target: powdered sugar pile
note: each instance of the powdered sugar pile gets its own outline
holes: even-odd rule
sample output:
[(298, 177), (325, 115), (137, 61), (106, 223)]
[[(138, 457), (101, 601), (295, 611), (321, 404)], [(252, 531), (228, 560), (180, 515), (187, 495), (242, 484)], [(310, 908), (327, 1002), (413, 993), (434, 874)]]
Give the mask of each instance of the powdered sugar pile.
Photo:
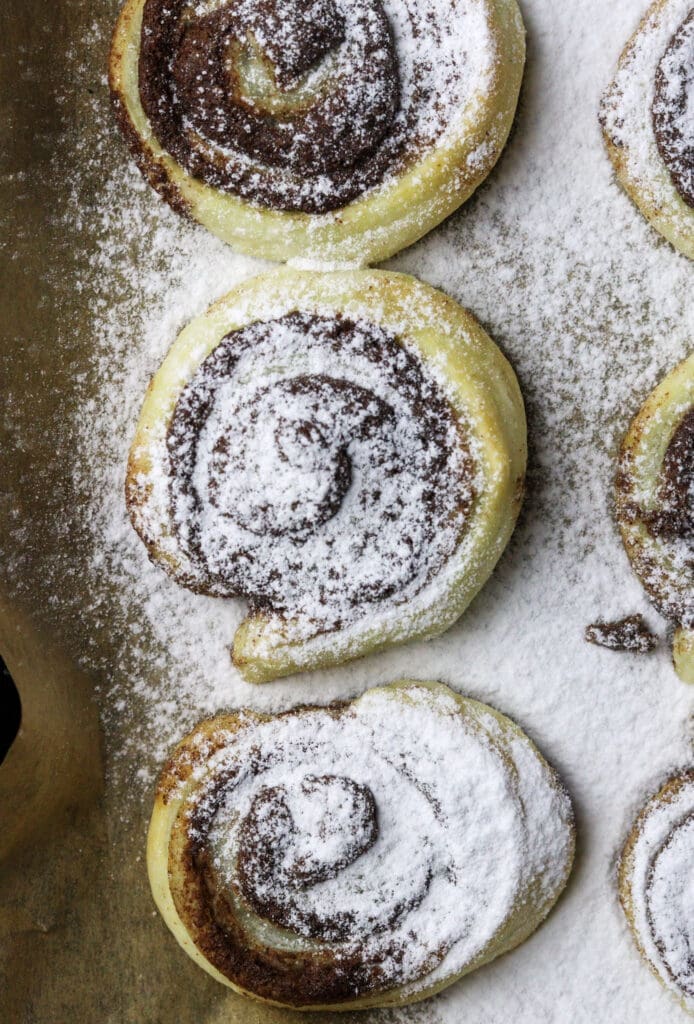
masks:
[[(693, 267), (650, 228), (614, 180), (597, 123), (599, 96), (645, 6), (630, 0), (576, 0), (571, 6), (528, 0), (521, 5), (528, 30), (528, 62), (516, 129), (501, 162), (483, 189), (456, 216), (391, 264), (442, 288), (474, 312), (508, 356), (519, 376), (529, 417), (531, 456), (525, 513), (495, 574), (458, 624), (434, 642), (411, 644), (342, 668), (257, 687), (244, 684), (229, 662), (228, 637), (243, 614), (242, 605), (188, 594), (152, 565), (126, 518), (122, 491), (126, 459), (147, 382), (183, 324), (262, 264), (235, 255), (201, 229), (178, 220), (150, 191), (127, 161), (108, 111), (104, 73), (109, 35), (118, 4), (114, 0), (94, 27), (92, 6), (66, 45), (73, 50), (69, 120), (57, 172), (68, 170), (75, 194), (65, 219), (79, 252), (70, 269), (83, 304), (93, 310), (90, 334), (93, 356), (76, 367), (84, 397), (68, 441), (81, 456), (75, 463), (76, 496), (50, 524), (60, 558), (40, 558), (44, 536), (30, 511), (7, 527), (3, 573), (20, 588), (30, 566), (35, 593), (75, 651), (102, 671), (101, 703), (110, 776), (133, 794), (113, 835), (132, 828), (123, 855), (135, 859), (143, 850), (136, 820), (149, 812), (153, 779), (171, 745), (201, 717), (224, 707), (251, 706), (276, 712), (296, 703), (344, 698), (398, 677), (437, 678), (508, 713), (533, 737), (564, 779), (578, 809), (579, 859), (567, 892), (538, 934), (512, 954), (471, 975), (432, 1003), (402, 1011), (402, 1020), (516, 1024), (685, 1022), (689, 1019), (644, 967), (616, 899), (615, 860), (639, 807), (674, 767), (691, 761), (692, 692), (673, 675), (667, 642), (651, 655), (616, 654), (584, 643), (585, 624), (640, 611), (662, 637), (666, 631), (631, 572), (612, 518), (612, 493), (617, 450), (628, 423), (656, 382), (691, 350), (694, 320)], [(19, 446), (35, 434), (35, 406), (7, 403)], [(52, 339), (55, 363), (62, 362), (69, 329), (58, 324)], [(71, 543), (75, 521), (88, 531), (92, 542), (82, 549)], [(171, 943), (172, 972), (186, 959)], [(44, 189), (46, 164), (28, 180)]]

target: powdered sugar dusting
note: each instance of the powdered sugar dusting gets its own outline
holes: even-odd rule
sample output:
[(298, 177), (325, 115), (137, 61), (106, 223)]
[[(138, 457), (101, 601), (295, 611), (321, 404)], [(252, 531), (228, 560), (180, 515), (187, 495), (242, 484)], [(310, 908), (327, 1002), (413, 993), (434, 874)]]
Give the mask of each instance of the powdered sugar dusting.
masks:
[[(691, 350), (694, 301), (692, 266), (653, 231), (617, 185), (596, 122), (600, 89), (610, 81), (618, 55), (646, 6), (627, 0), (577, 0), (571, 6), (524, 0), (530, 57), (515, 132), (491, 180), (454, 218), (392, 264), (442, 288), (474, 312), (509, 357), (519, 376), (529, 417), (531, 460), (524, 516), (495, 574), (460, 622), (435, 642), (412, 644), (343, 668), (256, 688), (243, 683), (229, 662), (228, 639), (243, 614), (242, 605), (189, 594), (152, 566), (126, 518), (123, 497), (125, 463), (147, 382), (182, 326), (239, 281), (263, 269), (169, 212), (127, 163), (109, 113), (103, 72), (117, 3), (102, 4), (98, 25), (91, 6), (65, 45), (72, 53), (66, 96), (57, 95), (67, 123), (56, 158), (56, 176), (68, 174), (74, 197), (50, 237), (69, 240), (46, 248), (53, 278), (66, 278), (91, 314), (87, 355), (73, 344), (80, 328), (61, 307), (54, 308), (55, 331), (17, 355), (38, 388), (52, 387), (67, 359), (75, 391), (67, 390), (63, 416), (45, 422), (20, 388), (8, 395), (3, 413), (20, 456), (49, 444), (80, 453), (67, 497), (57, 491), (47, 521), (30, 487), (11, 503), (0, 543), (4, 582), (44, 612), (81, 658), (99, 669), (110, 786), (132, 795), (113, 831), (124, 859), (142, 853), (139, 816), (149, 813), (152, 781), (171, 745), (204, 714), (240, 705), (279, 711), (291, 704), (352, 696), (369, 686), (406, 675), (440, 679), (511, 714), (539, 742), (575, 797), (582, 851), (572, 884), (549, 920), (530, 941), (425, 1006), (379, 1014), (378, 1021), (492, 1021), (636, 1024), (689, 1019), (644, 967), (618, 907), (614, 874), (618, 851), (644, 797), (677, 765), (691, 761), (691, 692), (674, 676), (666, 643), (646, 659), (594, 648), (582, 639), (586, 624), (639, 611), (665, 633), (628, 564), (611, 513), (617, 449), (632, 417), (657, 382)], [(17, 193), (46, 189), (46, 163), (22, 169)], [(27, 242), (19, 229), (12, 240), (20, 265)], [(183, 955), (170, 949), (172, 977)]]
[(484, 0), (430, 0), (425, 6), (410, 0), (285, 0), (278, 6), (272, 0), (195, 4), (146, 0), (139, 76), (141, 103), (159, 143), (196, 177), (258, 205), (323, 214), (386, 185), (434, 147), (442, 135), (459, 130), (461, 121), (473, 115), (489, 88), (498, 60), (490, 24), (490, 4)]
[[(693, 216), (687, 208), (681, 209), (676, 202), (678, 197), (669, 172), (660, 154), (654, 128), (654, 114), (657, 120), (663, 113), (662, 106), (668, 91), (667, 86), (654, 108), (657, 74), (660, 67), (670, 89), (675, 87), (674, 65), (691, 55), (679, 53), (662, 63), (669, 43), (691, 10), (690, 0), (668, 0), (655, 5), (645, 20), (603, 98), (600, 114), (608, 136), (622, 152), (628, 176), (649, 198), (650, 204), (657, 210), (667, 210), (670, 216), (684, 224)], [(679, 87), (685, 86), (686, 97), (677, 125), (684, 131), (677, 146), (687, 146), (686, 139), (692, 136), (692, 90), (689, 81), (683, 83), (680, 78)], [(688, 49), (690, 37), (687, 32), (684, 47)], [(682, 148), (679, 158), (685, 154)]]
[(644, 952), (664, 983), (684, 999), (689, 1010), (694, 1010), (694, 933), (692, 929), (694, 902), (694, 780), (685, 777), (675, 793), (664, 797), (659, 794), (652, 798), (638, 826), (638, 834), (633, 851), (633, 867), (629, 877), (635, 928)]
[(291, 637), (310, 635), (321, 629), (349, 626), (355, 619), (410, 600), (444, 566), (458, 545), (475, 489), (482, 486), (482, 471), (473, 472), (468, 435), (420, 361), (389, 333), (369, 322), (293, 314), (230, 333), (203, 363), (181, 393), (168, 433), (154, 448), (155, 467), (137, 487), (146, 493), (155, 484), (155, 499), (136, 511), (136, 524), (149, 543), (161, 543), (165, 526), (169, 549), (185, 558), (202, 589), (221, 596), (244, 594), (258, 607), (286, 618)]
[[(340, 716), (313, 711), (252, 724), (233, 734), (205, 768), (197, 800), (205, 809), (192, 817), (204, 834), (196, 838), (210, 849), (217, 883), (229, 898), (268, 907), (273, 919), (304, 939), (337, 942), (345, 960), (357, 955), (363, 968), (377, 967), (384, 972), (388, 987), (407, 984), (409, 994), (456, 973), (482, 953), (513, 912), (528, 898), (539, 908), (555, 897), (566, 875), (572, 851), (570, 804), (528, 743), (482, 708), (464, 715), (447, 693), (410, 686), (402, 691), (372, 690)], [(316, 880), (294, 877), (296, 863), (307, 863), (301, 848), (303, 828), (310, 837), (309, 852), (323, 870)], [(362, 794), (372, 795), (375, 834), (365, 843), (363, 816), (356, 814), (355, 799)], [(295, 943), (269, 928), (262, 920), (246, 924), (267, 942)], [(360, 844), (345, 864), (344, 843)], [(230, 779), (220, 795), (218, 779)], [(326, 814), (338, 832), (325, 828)], [(248, 858), (259, 858), (248, 872)], [(331, 855), (337, 870), (329, 871)]]

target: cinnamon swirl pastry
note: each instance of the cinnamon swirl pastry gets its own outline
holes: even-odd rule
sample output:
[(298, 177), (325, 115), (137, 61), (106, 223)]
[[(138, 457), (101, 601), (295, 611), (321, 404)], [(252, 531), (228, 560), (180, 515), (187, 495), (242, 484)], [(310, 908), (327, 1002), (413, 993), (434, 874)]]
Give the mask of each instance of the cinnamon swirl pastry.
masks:
[(615, 78), (603, 97), (601, 119), (606, 144), (620, 182), (651, 224), (678, 249), (690, 258), (694, 258), (694, 7), (691, 0), (657, 0), (651, 6), (621, 56)]
[(692, 893), (694, 889), (694, 770), (688, 769), (673, 776), (648, 802), (638, 817), (627, 839), (619, 867), (619, 892), (622, 905), (640, 953), (663, 984), (675, 994), (687, 1010), (694, 1013), (694, 915), (692, 911)]
[(617, 515), (624, 543), (633, 567), (657, 609), (675, 625), (673, 652), (676, 671), (684, 681), (694, 682), (694, 357), (693, 353), (664, 379), (650, 396), (634, 420), (623, 443), (616, 486)]
[(522, 498), (526, 451), (523, 405), (515, 376), (503, 356), (471, 316), (446, 296), (405, 275), (366, 270), (324, 274), (284, 270), (246, 282), (183, 330), (151, 384), (131, 451), (126, 490), (131, 519), (154, 559), (182, 585), (216, 597), (245, 596), (251, 613), (235, 634), (232, 658), (247, 679), (261, 682), (302, 669), (331, 665), (410, 638), (435, 636), (451, 626), (486, 580), (512, 532)]
[(271, 259), (361, 263), (380, 261), (419, 238), (457, 208), (489, 173), (504, 146), (515, 112), (525, 55), (524, 28), (514, 0), (365, 0), (126, 0), (114, 34), (110, 63), (110, 84), (118, 120), (143, 175), (175, 209), (194, 218), (241, 251)]
[(441, 684), (405, 681), (369, 691), (353, 703), (296, 709), (273, 717), (246, 711), (220, 715), (201, 724), (177, 747), (159, 782), (148, 838), (147, 859), (153, 896), (167, 924), (187, 953), (213, 977), (242, 993), (283, 1006), (310, 1009), (404, 1004), (423, 999), (525, 940), (547, 915), (566, 883), (573, 857), (574, 833), (570, 801), (552, 769), (515, 724), (487, 706), (461, 697)]

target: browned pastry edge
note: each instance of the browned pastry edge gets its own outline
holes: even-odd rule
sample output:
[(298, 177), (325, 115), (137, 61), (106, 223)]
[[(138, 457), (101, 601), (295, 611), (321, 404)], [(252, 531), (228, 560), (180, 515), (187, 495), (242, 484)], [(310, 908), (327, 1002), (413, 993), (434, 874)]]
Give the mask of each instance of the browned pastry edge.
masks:
[(150, 148), (134, 127), (124, 103), (116, 87), (116, 67), (120, 64), (123, 54), (117, 43), (117, 27), (113, 33), (109, 55), (108, 74), (110, 101), (117, 125), (140, 172), (145, 179), (174, 211), (188, 220), (194, 222), (190, 206), (178, 188), (170, 178), (161, 160), (155, 157)]
[[(617, 879), (618, 897), (639, 953), (655, 976), (663, 984), (664, 980), (656, 965), (649, 959), (645, 951), (636, 922), (632, 889), (632, 875), (634, 868), (633, 860), (637, 843), (647, 819), (652, 812), (654, 804), (662, 805), (672, 803), (677, 797), (681, 788), (694, 782), (694, 768), (685, 768), (673, 775), (654, 793), (650, 795), (639, 812), (624, 842), (617, 867)], [(676, 987), (677, 981), (671, 978)]]
[[(643, 417), (643, 404), (632, 421), (620, 447), (615, 478), (616, 510), (618, 522), (631, 525), (640, 521), (651, 536), (667, 535), (667, 531), (654, 532), (653, 527), (656, 520), (656, 514), (647, 514), (632, 496), (635, 484), (635, 477), (631, 465), (633, 453), (640, 443), (647, 426), (647, 421)], [(685, 599), (681, 596), (663, 592), (662, 583), (664, 576), (661, 560), (653, 555), (645, 545), (632, 539), (622, 529), (622, 538), (630, 563), (656, 609), (666, 618), (675, 624), (690, 625)], [(691, 409), (680, 418), (673, 431), (663, 461), (665, 467), (669, 449)], [(667, 478), (663, 484), (673, 483)], [(645, 402), (650, 402), (654, 391)]]

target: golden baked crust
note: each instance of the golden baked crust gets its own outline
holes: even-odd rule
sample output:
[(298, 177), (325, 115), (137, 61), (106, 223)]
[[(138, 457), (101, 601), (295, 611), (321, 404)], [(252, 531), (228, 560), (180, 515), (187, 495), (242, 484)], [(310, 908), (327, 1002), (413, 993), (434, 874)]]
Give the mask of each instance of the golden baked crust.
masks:
[[(409, 1004), (427, 997), (523, 941), (546, 916), (566, 883), (573, 859), (574, 829), (570, 803), (556, 775), (516, 725), (492, 709), (459, 696), (441, 684), (403, 681), (368, 692), (350, 704), (295, 709), (275, 717), (246, 712), (220, 715), (199, 725), (177, 748), (163, 772), (157, 791), (148, 839), (147, 860), (153, 895), (164, 920), (187, 953), (217, 980), (246, 995), (278, 1005), (314, 1010)], [(486, 823), (497, 806), (510, 845), (503, 856), (484, 856), (473, 871), (485, 873), (484, 892), (505, 893), (499, 906), (477, 905), (475, 921), (461, 910), (463, 931), (469, 934), (458, 948), (447, 924), (439, 935), (417, 934), (417, 921), (435, 922), (435, 883), (428, 877), (420, 906), (406, 902), (383, 934), (377, 928), (361, 936), (354, 922), (340, 938), (312, 938), (306, 928), (278, 927), (248, 904), (240, 868), (243, 832), (257, 802), (275, 794), (280, 776), (290, 797), (297, 795), (301, 777), (325, 782), (323, 758), (342, 775), (374, 789), (377, 838), (365, 844), (353, 866), (365, 859), (359, 884), (373, 885), (373, 914), (381, 914), (379, 878), (398, 877), (397, 827), (392, 815), (407, 815), (409, 795), (417, 789), (417, 758), (423, 753), (444, 759), (421, 782), (439, 817), (453, 806), (440, 791), (474, 785), (476, 758), (500, 781), (489, 788), (464, 828), (474, 829), (475, 813)], [(312, 910), (319, 918), (329, 904), (355, 900), (354, 921), (359, 921), (359, 897), (351, 882), (332, 875), (331, 888)], [(233, 866), (218, 867), (227, 855), (215, 834), (217, 814), (233, 831)], [(394, 954), (404, 934), (410, 947), (425, 947), (414, 973)], [(430, 870), (441, 884), (441, 857), (455, 861), (455, 851), (433, 850)], [(432, 819), (418, 843), (436, 842), (437, 829)], [(303, 731), (322, 738), (299, 754)], [(385, 789), (378, 764), (396, 772)], [(403, 759), (400, 769), (387, 756), (392, 747)], [(450, 821), (450, 841), (455, 847), (456, 821)], [(257, 849), (263, 850), (261, 833), (252, 833)], [(353, 825), (353, 819), (337, 820), (340, 830)], [(253, 751), (254, 764), (248, 764), (244, 750)], [(266, 745), (277, 756), (264, 761)], [(492, 822), (483, 845), (496, 833)], [(476, 841), (463, 833), (463, 844)], [(426, 953), (431, 942), (438, 952)], [(297, 900), (305, 899), (300, 885)]]
[(154, 136), (142, 106), (139, 91), (140, 34), (145, 0), (127, 0), (115, 28), (109, 64), (109, 80), (117, 120), (143, 175), (174, 209), (195, 219), (240, 251), (273, 260), (300, 260), (318, 264), (342, 264), (361, 265), (381, 261), (424, 235), (465, 201), (488, 174), (501, 153), (511, 127), (520, 87), (525, 55), (523, 23), (515, 0), (483, 0), (493, 60), (488, 83), (479, 88), (453, 124), (431, 148), (388, 180), (340, 208), (320, 215), (262, 207), (213, 187), (192, 176), (165, 151)]
[[(686, 18), (689, 8), (688, 0), (655, 0), (648, 9), (620, 56), (615, 77), (603, 95), (600, 118), (605, 144), (619, 181), (632, 200), (655, 229), (683, 254), (694, 260), (694, 210), (680, 195), (658, 150), (652, 124), (651, 104), (656, 70), (674, 30)], [(636, 100), (630, 83), (635, 76), (641, 79), (642, 87)], [(665, 36), (657, 47), (652, 41), (664, 32)]]
[[(512, 532), (522, 500), (526, 453), (526, 432), (522, 398), (511, 367), (471, 315), (441, 293), (405, 275), (374, 271), (356, 271), (321, 274), (284, 269), (243, 283), (183, 331), (150, 384), (130, 454), (126, 490), (131, 519), (154, 560), (184, 586), (228, 597), (231, 591), (208, 586), (178, 540), (170, 509), (171, 461), (164, 450), (183, 391), (211, 353), (220, 352), (220, 340), (250, 324), (276, 322), (298, 310), (305, 314), (352, 319), (392, 333), (393, 345), (404, 347), (417, 371), (435, 380), (452, 417), (464, 431), (477, 476), (472, 499), (469, 480), (461, 478), (457, 498), (451, 493), (463, 526), (453, 548), (417, 591), (402, 591), (394, 584), (393, 593), (374, 603), (358, 603), (351, 619), (321, 626), (315, 616), (307, 622), (299, 607), (287, 609), (280, 616), (257, 607), (235, 633), (233, 659), (248, 681), (260, 682), (305, 669), (328, 666), (413, 638), (439, 635), (457, 619), (487, 579)], [(284, 353), (286, 379), (303, 379), (300, 365), (309, 346), (300, 335), (296, 358)], [(338, 345), (332, 376), (354, 377), (349, 359), (341, 371)], [(393, 530), (386, 520), (371, 525), (377, 530)], [(254, 374), (264, 375), (268, 369), (257, 365)]]
[(694, 357), (693, 353), (669, 374), (650, 395), (633, 421), (622, 444), (616, 484), (616, 510), (623, 541), (632, 566), (656, 607), (676, 628), (673, 651), (676, 672), (685, 682), (694, 682), (694, 559), (686, 489), (691, 487), (692, 457), (692, 438), (691, 421), (694, 408)]
[[(652, 914), (647, 910), (648, 893), (653, 880), (654, 860), (672, 839), (673, 835), (694, 811), (694, 769), (689, 768), (676, 773), (649, 799), (638, 815), (625, 841), (618, 868), (618, 889), (620, 901), (639, 953), (662, 984), (675, 993), (684, 1008), (694, 1013), (694, 1000), (691, 992), (685, 992), (663, 958), (663, 950), (654, 939)], [(690, 852), (690, 862), (694, 862), (694, 847)]]

